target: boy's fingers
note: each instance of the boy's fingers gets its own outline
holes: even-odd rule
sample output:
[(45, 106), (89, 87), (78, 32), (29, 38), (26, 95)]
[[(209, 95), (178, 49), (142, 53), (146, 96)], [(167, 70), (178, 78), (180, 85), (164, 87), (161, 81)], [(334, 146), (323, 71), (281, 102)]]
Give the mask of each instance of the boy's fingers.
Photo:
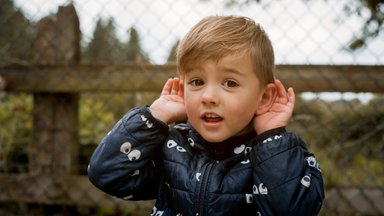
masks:
[(165, 84), (161, 93), (161, 95), (168, 95), (170, 92), (172, 88), (172, 78), (171, 78), (167, 80)]
[(183, 79), (180, 79), (179, 82), (179, 89), (178, 94), (180, 97), (184, 97), (184, 85), (183, 87), (184, 84)]
[(295, 93), (293, 89), (293, 88), (290, 87), (288, 90), (288, 101), (294, 104), (295, 102)]
[(177, 78), (173, 78), (172, 81), (172, 87), (171, 94), (178, 94), (179, 88), (179, 79)]
[(281, 82), (280, 80), (276, 80), (275, 82), (277, 89), (278, 93), (278, 97), (284, 101), (282, 102), (287, 102), (288, 98), (287, 93), (284, 86)]

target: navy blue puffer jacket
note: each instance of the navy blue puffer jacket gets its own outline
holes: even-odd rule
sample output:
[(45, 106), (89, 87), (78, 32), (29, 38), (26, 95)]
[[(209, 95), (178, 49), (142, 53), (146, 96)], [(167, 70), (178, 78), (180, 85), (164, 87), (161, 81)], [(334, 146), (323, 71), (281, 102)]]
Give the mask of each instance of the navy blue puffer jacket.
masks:
[(151, 215), (213, 216), (218, 215), (316, 215), (320, 209), (324, 198), (323, 183), (320, 169), (313, 154), (308, 152), (303, 142), (295, 134), (285, 132), (284, 128), (279, 128), (257, 135), (253, 132), (240, 137), (233, 137), (221, 143), (208, 143), (187, 124), (178, 124), (171, 128), (153, 117), (147, 107), (133, 109), (121, 119), (102, 141), (93, 154), (88, 169), (88, 175), (92, 183), (100, 189), (111, 195), (128, 200), (136, 200), (157, 199)]

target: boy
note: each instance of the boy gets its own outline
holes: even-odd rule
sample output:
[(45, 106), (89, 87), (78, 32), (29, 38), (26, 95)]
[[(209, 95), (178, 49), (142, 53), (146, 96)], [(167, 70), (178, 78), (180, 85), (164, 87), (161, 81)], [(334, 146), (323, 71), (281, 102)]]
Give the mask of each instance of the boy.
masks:
[[(204, 19), (194, 26), (179, 44), (177, 55), (179, 78), (169, 79), (164, 86), (160, 97), (149, 106), (132, 109), (118, 122), (97, 148), (92, 156), (88, 172), (91, 182), (107, 193), (128, 200), (157, 199), (151, 215), (181, 215), (186, 216), (223, 215), (316, 215), (320, 209), (324, 196), (321, 172), (314, 156), (306, 150), (305, 145), (298, 137), (285, 131), (294, 107), (295, 97), (293, 89), (289, 88), (287, 93), (281, 82), (274, 79), (274, 57), (272, 45), (266, 34), (261, 27), (248, 18), (232, 16), (212, 16)], [(173, 127), (167, 126), (176, 123)]]

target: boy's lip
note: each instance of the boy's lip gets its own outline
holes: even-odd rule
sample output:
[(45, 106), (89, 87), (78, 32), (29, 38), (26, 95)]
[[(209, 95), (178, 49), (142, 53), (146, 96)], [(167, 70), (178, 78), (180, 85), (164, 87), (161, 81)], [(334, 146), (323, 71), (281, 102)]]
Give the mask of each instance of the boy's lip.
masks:
[(206, 122), (213, 122), (211, 123), (219, 122), (223, 120), (223, 117), (218, 114), (217, 114), (213, 112), (206, 112), (201, 115), (201, 119)]

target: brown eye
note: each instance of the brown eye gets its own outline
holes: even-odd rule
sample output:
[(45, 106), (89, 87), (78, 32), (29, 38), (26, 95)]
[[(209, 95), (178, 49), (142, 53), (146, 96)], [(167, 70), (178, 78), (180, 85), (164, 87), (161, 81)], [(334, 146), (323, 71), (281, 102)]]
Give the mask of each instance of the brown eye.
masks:
[(204, 84), (204, 82), (203, 81), (198, 79), (195, 79), (190, 82), (192, 86), (200, 86)]
[(238, 83), (232, 80), (229, 80), (225, 81), (224, 85), (227, 87), (233, 88), (234, 87), (238, 87), (239, 86)]

